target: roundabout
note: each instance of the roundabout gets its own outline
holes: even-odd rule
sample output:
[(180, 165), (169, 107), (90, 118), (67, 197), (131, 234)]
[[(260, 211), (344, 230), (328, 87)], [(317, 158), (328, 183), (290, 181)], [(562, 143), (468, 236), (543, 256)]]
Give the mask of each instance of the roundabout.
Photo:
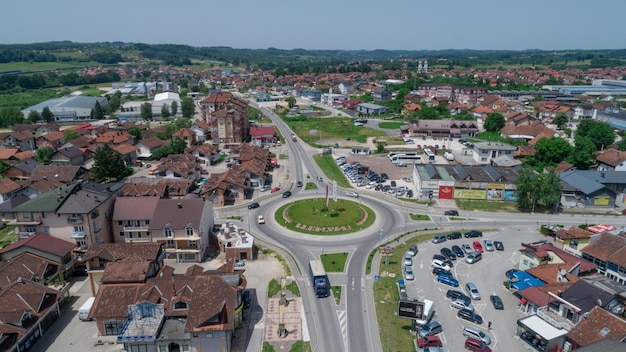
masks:
[(276, 222), (290, 230), (301, 233), (317, 235), (338, 235), (350, 233), (368, 228), (373, 224), (376, 219), (374, 211), (370, 208), (358, 202), (342, 199), (338, 199), (337, 201), (329, 200), (327, 208), (325, 198), (307, 198), (290, 202), (278, 208), (274, 215)]

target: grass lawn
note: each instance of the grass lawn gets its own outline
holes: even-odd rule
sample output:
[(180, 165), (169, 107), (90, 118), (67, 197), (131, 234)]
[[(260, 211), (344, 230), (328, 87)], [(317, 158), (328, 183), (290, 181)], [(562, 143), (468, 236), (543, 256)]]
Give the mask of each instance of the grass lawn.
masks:
[[(368, 207), (353, 201), (340, 199), (335, 202), (329, 199), (329, 206), (327, 210), (325, 207), (325, 198), (313, 198), (291, 202), (280, 207), (274, 214), (276, 220), (280, 225), (285, 225), (290, 229), (297, 232), (321, 235), (331, 235), (349, 233), (369, 227), (375, 221), (375, 213)], [(335, 231), (314, 231), (296, 227), (298, 224), (323, 228), (330, 228), (340, 226), (344, 226), (348, 229)], [(291, 222), (288, 222), (282, 215), (288, 207), (287, 215)], [(363, 220), (364, 215), (362, 211), (366, 211), (367, 219)]]
[[(280, 282), (274, 279), (269, 282), (268, 289), (268, 296), (269, 298), (274, 297), (281, 291), (281, 286)], [(286, 285), (285, 289), (290, 291), (293, 295), (300, 297), (300, 292), (298, 287), (295, 281), (293, 281)]]
[(333, 159), (331, 155), (327, 155), (315, 154), (314, 159), (325, 174), (331, 179), (337, 181), (338, 186), (345, 188), (353, 188)]
[[(272, 122), (270, 118), (265, 115), (264, 115), (262, 111), (249, 105), (248, 108), (248, 113), (249, 119), (251, 123), (270, 123)], [(261, 117), (257, 118), (256, 117), (257, 115)]]
[(345, 263), (347, 259), (348, 253), (346, 252), (342, 252), (340, 253), (336, 253), (322, 254), (320, 257), (326, 271), (329, 272), (343, 272), (345, 267)]
[(17, 226), (5, 226), (4, 228), (0, 229), (0, 248), (3, 248), (19, 240), (19, 235), (17, 231)]
[(392, 122), (388, 121), (386, 122), (382, 122), (378, 123), (378, 127), (381, 128), (388, 129), (392, 129), (396, 130), (401, 128), (400, 127), (405, 125), (408, 123), (404, 122)]
[(335, 300), (335, 302), (338, 306), (340, 303), (342, 290), (342, 286), (331, 286), (332, 293)]
[(456, 203), (459, 208), (465, 210), (474, 210), (496, 212), (502, 211), (511, 212), (520, 212), (516, 202), (487, 201), (483, 200), (461, 200), (457, 199)]
[(479, 140), (486, 141), (498, 142), (502, 142), (506, 143), (506, 141), (500, 134), (500, 132), (494, 132), (482, 131), (484, 132), (479, 132), (476, 136)]
[(315, 183), (313, 182), (307, 182), (305, 186), (305, 190), (310, 190), (317, 189), (317, 187)]
[(16, 62), (4, 63), (0, 64), (0, 72), (17, 70), (26, 72), (31, 71), (41, 70), (64, 69), (81, 67), (96, 66), (101, 66), (103, 64), (92, 61), (85, 62), (71, 61), (64, 62), (60, 61), (58, 62)]
[[(309, 341), (301, 341), (301, 340), (293, 343), (293, 344), (289, 350), (289, 352), (311, 352), (312, 348)], [(264, 341), (262, 349), (262, 352), (275, 352), (275, 350), (273, 346), (269, 343)]]
[(292, 118), (283, 117), (283, 119), (289, 126), (302, 140), (311, 145), (315, 145), (320, 142), (320, 131), (322, 143), (324, 139), (338, 139), (345, 140), (346, 137), (350, 137), (353, 140), (363, 143), (367, 141), (367, 137), (375, 137), (384, 135), (381, 131), (366, 127), (354, 126), (353, 119), (345, 117), (327, 118), (308, 118), (301, 120), (298, 117)]
[(430, 216), (422, 214), (420, 214), (410, 213), (409, 215), (411, 219), (411, 220), (420, 221), (425, 221), (430, 220)]

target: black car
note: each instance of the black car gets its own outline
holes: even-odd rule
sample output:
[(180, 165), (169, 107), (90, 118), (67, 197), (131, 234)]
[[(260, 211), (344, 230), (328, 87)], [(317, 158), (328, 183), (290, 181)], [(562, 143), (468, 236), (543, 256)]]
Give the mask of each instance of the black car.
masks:
[(383, 185), (379, 184), (378, 183), (375, 187), (376, 192), (377, 191), (380, 191), (383, 187)]
[(482, 324), (483, 322), (483, 318), (478, 314), (466, 308), (463, 308), (459, 310), (457, 315), (458, 317), (471, 322), (478, 324)]
[(510, 269), (505, 272), (505, 273), (506, 278), (508, 279), (512, 279), (511, 275), (515, 272), (520, 271), (516, 269)]
[(454, 254), (450, 248), (445, 247), (440, 250), (440, 253), (446, 257), (450, 260), (455, 260), (457, 259), (455, 254)]
[(503, 243), (500, 241), (494, 241), (493, 243), (496, 250), (503, 251), (504, 249)]
[(471, 230), (469, 231), (464, 233), (464, 237), (466, 238), (481, 237), (482, 237), (482, 232), (477, 230)]
[(469, 304), (471, 303), (471, 298), (463, 293), (459, 291), (451, 289), (447, 291), (446, 296), (446, 297), (451, 299), (452, 300), (460, 299)]
[(433, 267), (432, 272), (432, 274), (437, 276), (441, 274), (446, 274), (451, 275), (451, 272), (439, 267)]
[(432, 259), (435, 260), (439, 260), (443, 262), (444, 261), (448, 259), (442, 255), (438, 254), (434, 254)]
[(382, 174), (380, 175), (383, 180), (385, 180), (389, 179), (389, 178), (388, 174), (384, 173), (380, 173)]
[(463, 257), (464, 257), (464, 252), (459, 245), (455, 245), (451, 247), (451, 249), (456, 256), (460, 258)]
[(248, 205), (248, 209), (252, 209), (259, 208), (260, 206), (260, 204), (256, 202), (254, 202)]
[(449, 216), (459, 216), (459, 214), (457, 210), (448, 210), (444, 212), (444, 215)]
[(459, 232), (452, 232), (448, 234), (446, 236), (448, 240), (457, 239), (461, 238), (462, 236), (463, 235)]
[(384, 185), (382, 191), (384, 192), (388, 192), (390, 189), (391, 188), (390, 185)]
[(297, 181), (296, 186), (298, 187), (302, 187), (303, 185), (302, 181)]
[(503, 310), (504, 308), (503, 302), (502, 301), (500, 297), (496, 295), (492, 295), (491, 294), (490, 299), (495, 309), (499, 310)]
[(453, 266), (453, 264), (451, 260), (444, 260), (442, 264), (445, 266), (446, 265), (448, 265), (451, 269)]
[(410, 198), (414, 196), (412, 195), (414, 195), (413, 190), (408, 190), (406, 196)]
[(392, 187), (396, 187), (397, 185), (395, 180), (393, 180), (390, 182), (391, 186)]
[(292, 195), (291, 191), (285, 191), (282, 196), (283, 198), (287, 198), (291, 196)]

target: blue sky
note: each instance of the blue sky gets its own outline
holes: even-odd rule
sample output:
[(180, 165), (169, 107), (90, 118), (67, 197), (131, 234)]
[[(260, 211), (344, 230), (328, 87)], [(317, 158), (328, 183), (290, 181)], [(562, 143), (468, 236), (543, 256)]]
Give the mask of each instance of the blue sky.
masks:
[(476, 49), (516, 50), (533, 49), (555, 50), (568, 49), (626, 49), (626, 0), (527, 0), (523, 1), (501, 0), (398, 0), (392, 1), (370, 0), (320, 0), (314, 1), (260, 0), (167, 0), (111, 0), (98, 2), (89, 0), (13, 0), (4, 2), (0, 14), (0, 43), (7, 44), (70, 40), (76, 42), (122, 41), (127, 42), (182, 44), (197, 46), (227, 46), (235, 48), (324, 49), (392, 49), (411, 50)]

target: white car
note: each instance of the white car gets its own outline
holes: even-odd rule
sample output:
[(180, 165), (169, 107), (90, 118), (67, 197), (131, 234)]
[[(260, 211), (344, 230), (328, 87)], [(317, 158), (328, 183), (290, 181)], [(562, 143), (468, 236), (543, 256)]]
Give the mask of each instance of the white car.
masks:
[(271, 189), (271, 185), (263, 185), (260, 189), (261, 192), (263, 192), (267, 191)]
[(405, 279), (410, 281), (414, 280), (414, 276), (412, 268), (409, 266), (405, 266), (404, 269), (404, 273)]
[(346, 192), (345, 195), (351, 197), (357, 198), (359, 197), (358, 193), (354, 192)]
[(258, 218), (258, 224), (265, 224), (265, 220), (263, 216), (264, 215), (259, 215)]
[(375, 187), (377, 183), (373, 181), (369, 183), (364, 187), (367, 189), (371, 189)]
[(451, 302), (451, 307), (457, 309), (467, 309), (473, 311), (474, 311), (474, 306), (470, 303), (466, 303), (466, 301), (462, 299), (456, 299)]
[(451, 267), (447, 264), (440, 260), (436, 259), (434, 259), (431, 263), (431, 267), (437, 267), (442, 269), (446, 271), (451, 271)]

